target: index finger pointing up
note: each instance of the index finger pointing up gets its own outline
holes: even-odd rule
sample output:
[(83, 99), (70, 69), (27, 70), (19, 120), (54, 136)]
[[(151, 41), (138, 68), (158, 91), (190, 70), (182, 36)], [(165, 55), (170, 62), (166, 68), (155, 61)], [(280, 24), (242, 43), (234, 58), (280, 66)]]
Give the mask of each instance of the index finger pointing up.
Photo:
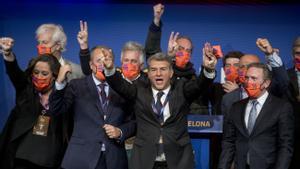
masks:
[(80, 31), (83, 31), (84, 29), (83, 21), (81, 19), (80, 21)]

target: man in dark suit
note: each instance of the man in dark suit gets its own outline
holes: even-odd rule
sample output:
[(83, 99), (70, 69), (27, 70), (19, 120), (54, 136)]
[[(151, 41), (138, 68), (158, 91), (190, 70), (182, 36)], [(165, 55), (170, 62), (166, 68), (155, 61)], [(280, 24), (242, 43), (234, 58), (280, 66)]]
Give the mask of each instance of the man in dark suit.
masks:
[[(296, 123), (295, 130), (295, 143), (298, 143), (300, 139), (300, 37), (299, 37), (294, 41), (292, 49), (293, 55), (294, 67), (291, 68), (287, 70), (287, 75), (288, 73), (289, 80), (286, 86), (287, 86), (286, 95), (288, 100), (289, 100), (293, 107), (295, 118), (295, 125)], [(294, 151), (293, 159), (291, 164), (290, 169), (295, 169), (299, 168), (300, 152), (300, 148), (299, 144), (295, 144)]]
[(194, 169), (194, 157), (192, 152), (192, 148), (187, 128), (187, 120), (186, 116), (188, 112), (189, 105), (194, 98), (212, 83), (213, 78), (206, 78), (210, 76), (214, 77), (214, 70), (216, 63), (216, 58), (210, 55), (205, 55), (203, 64), (205, 68), (201, 73), (200, 77), (194, 80), (188, 80), (184, 79), (176, 81), (176, 83), (171, 83), (171, 79), (173, 75), (172, 62), (171, 58), (161, 53), (157, 53), (148, 59), (148, 72), (149, 84), (131, 84), (122, 78), (121, 74), (115, 70), (112, 60), (108, 58), (105, 61), (105, 72), (107, 81), (111, 87), (129, 101), (133, 101), (137, 125), (137, 132), (134, 144), (131, 162), (133, 169), (156, 169), (160, 168), (165, 169)]
[(70, 82), (65, 91), (59, 89), (64, 88), (65, 75), (68, 70), (62, 70), (62, 76), (59, 76), (56, 82), (57, 91), (52, 96), (50, 106), (51, 107), (58, 112), (64, 113), (71, 109), (74, 111), (74, 126), (72, 135), (61, 166), (66, 169), (127, 169), (128, 165), (126, 153), (124, 146), (124, 140), (134, 134), (135, 130), (135, 123), (130, 120), (130, 114), (123, 111), (123, 107), (125, 106), (125, 102), (118, 94), (114, 92), (106, 82), (105, 77), (102, 72), (103, 68), (103, 60), (105, 55), (113, 56), (111, 49), (103, 46), (97, 46), (91, 50), (90, 68), (92, 69), (92, 74), (82, 79), (77, 79)]
[(271, 76), (267, 67), (268, 66), (258, 63), (253, 63), (249, 65), (245, 78), (245, 85), (244, 87), (249, 97), (233, 104), (233, 105), (228, 116), (224, 130), (223, 138), (222, 151), (219, 164), (219, 169), (229, 169), (234, 160), (235, 169), (268, 169), (272, 168), (281, 169), (288, 169), (293, 153), (293, 142), (294, 122), (293, 109), (289, 103), (270, 94), (267, 90), (271, 82)]
[[(268, 92), (270, 92), (274, 95), (278, 97), (282, 97), (285, 91), (284, 89), (285, 85), (284, 81), (288, 81), (288, 76), (287, 78), (286, 70), (281, 59), (278, 55), (278, 52), (271, 46), (270, 42), (266, 39), (258, 38), (256, 43), (259, 49), (265, 54), (266, 58), (266, 63), (268, 67), (272, 72), (273, 77), (272, 78), (272, 82)], [(235, 102), (245, 98), (249, 96), (247, 94), (243, 87), (244, 80), (244, 76), (247, 69), (247, 66), (252, 63), (259, 63), (260, 61), (259, 57), (255, 55), (250, 54), (246, 54), (240, 58), (239, 69), (239, 83), (240, 87), (237, 89), (224, 95), (222, 99), (221, 108), (222, 114), (226, 117), (229, 112), (231, 105)]]

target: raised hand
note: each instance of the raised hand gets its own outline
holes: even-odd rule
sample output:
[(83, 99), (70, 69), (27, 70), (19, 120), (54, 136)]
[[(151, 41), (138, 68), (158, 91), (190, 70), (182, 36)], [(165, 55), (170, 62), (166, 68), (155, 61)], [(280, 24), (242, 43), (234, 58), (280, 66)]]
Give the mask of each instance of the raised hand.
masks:
[(109, 50), (104, 50), (102, 49), (101, 51), (104, 57), (103, 58), (103, 65), (105, 68), (106, 69), (110, 70), (114, 68), (114, 65), (112, 53), (111, 49)]
[(88, 25), (86, 21), (82, 21), (81, 19), (80, 24), (80, 30), (77, 35), (77, 39), (81, 49), (84, 50), (82, 49), (87, 49), (88, 47)]
[(14, 56), (11, 51), (12, 51), (12, 48), (14, 44), (14, 39), (13, 39), (9, 37), (1, 37), (0, 40), (0, 53), (2, 53), (5, 60), (8, 61), (13, 61), (15, 59)]
[(1, 53), (11, 52), (9, 51), (11, 51), (14, 44), (14, 40), (12, 38), (8, 37), (1, 37), (0, 40), (0, 47)]
[(235, 82), (227, 81), (223, 84), (222, 85), (222, 86), (225, 92), (228, 93), (238, 88), (239, 87), (237, 83)]
[(256, 42), (257, 47), (264, 53), (267, 55), (271, 55), (274, 51), (274, 50), (271, 45), (269, 41), (267, 40), (269, 39), (262, 38), (258, 38)]
[(206, 42), (202, 51), (203, 51), (203, 67), (206, 68), (207, 71), (214, 71), (217, 63), (217, 59), (215, 55), (213, 53), (213, 49), (209, 42), (208, 44), (207, 42)]
[(72, 71), (72, 69), (70, 64), (64, 64), (66, 65), (62, 65), (60, 68), (58, 76), (56, 80), (56, 82), (60, 83), (60, 84), (64, 82), (62, 81), (65, 81), (67, 77), (67, 73), (73, 72)]
[(174, 32), (171, 32), (169, 39), (168, 46), (168, 55), (171, 56), (175, 56), (177, 48), (178, 48), (178, 46), (177, 41), (176, 43), (179, 33), (180, 32), (178, 32), (174, 34)]
[(103, 127), (103, 128), (105, 131), (105, 132), (109, 138), (113, 139), (113, 138), (115, 139), (120, 137), (121, 135), (121, 131), (120, 129), (109, 124), (105, 124)]
[(160, 26), (159, 24), (161, 19), (162, 14), (163, 16), (164, 10), (164, 5), (163, 5), (159, 3), (160, 4), (158, 4), (153, 7), (154, 15), (154, 21), (155, 25)]

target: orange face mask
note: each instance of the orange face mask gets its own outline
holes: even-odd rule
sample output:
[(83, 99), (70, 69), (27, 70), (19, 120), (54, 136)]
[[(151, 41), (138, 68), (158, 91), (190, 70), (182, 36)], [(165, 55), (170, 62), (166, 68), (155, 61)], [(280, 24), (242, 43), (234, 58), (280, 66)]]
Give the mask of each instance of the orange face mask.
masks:
[(187, 52), (183, 50), (181, 51), (176, 52), (175, 59), (175, 63), (177, 67), (181, 68), (185, 68), (186, 64), (190, 61), (190, 53)]
[(139, 70), (138, 66), (130, 63), (126, 64), (123, 64), (122, 67), (122, 73), (124, 76), (125, 77), (130, 80), (132, 80), (138, 76), (140, 70)]
[(299, 72), (300, 70), (300, 58), (295, 58), (294, 61), (295, 67)]
[(236, 82), (239, 76), (237, 68), (235, 66), (231, 66), (228, 68), (224, 67), (224, 68), (226, 79), (227, 80), (232, 82)]
[(242, 84), (245, 82), (245, 77), (247, 69), (245, 68), (241, 68), (239, 69), (238, 70), (238, 81), (241, 85)]
[(41, 45), (37, 45), (38, 53), (38, 55), (49, 54), (51, 54), (51, 47), (44, 47), (46, 46), (39, 44)]
[(105, 81), (105, 77), (103, 73), (103, 67), (99, 66), (96, 66), (96, 74), (95, 75), (97, 79), (101, 81)]
[(260, 95), (262, 91), (261, 89), (261, 85), (256, 83), (248, 83), (250, 82), (246, 83), (245, 82), (244, 87), (247, 93), (250, 98), (256, 98)]
[(32, 79), (32, 83), (33, 83), (36, 90), (40, 92), (41, 92), (49, 88), (51, 80), (50, 82), (50, 78), (41, 78), (35, 77), (33, 74)]

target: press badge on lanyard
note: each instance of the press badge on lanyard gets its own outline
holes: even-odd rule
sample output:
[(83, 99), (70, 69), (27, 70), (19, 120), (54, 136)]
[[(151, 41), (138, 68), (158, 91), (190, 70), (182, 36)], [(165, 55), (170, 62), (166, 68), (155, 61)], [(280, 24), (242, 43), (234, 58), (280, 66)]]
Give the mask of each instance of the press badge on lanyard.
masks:
[(41, 114), (43, 115), (39, 115), (39, 116), (36, 123), (33, 128), (33, 134), (36, 135), (43, 136), (47, 136), (48, 132), (49, 125), (50, 121), (50, 117), (49, 116), (45, 116), (46, 112), (46, 110), (42, 110)]

